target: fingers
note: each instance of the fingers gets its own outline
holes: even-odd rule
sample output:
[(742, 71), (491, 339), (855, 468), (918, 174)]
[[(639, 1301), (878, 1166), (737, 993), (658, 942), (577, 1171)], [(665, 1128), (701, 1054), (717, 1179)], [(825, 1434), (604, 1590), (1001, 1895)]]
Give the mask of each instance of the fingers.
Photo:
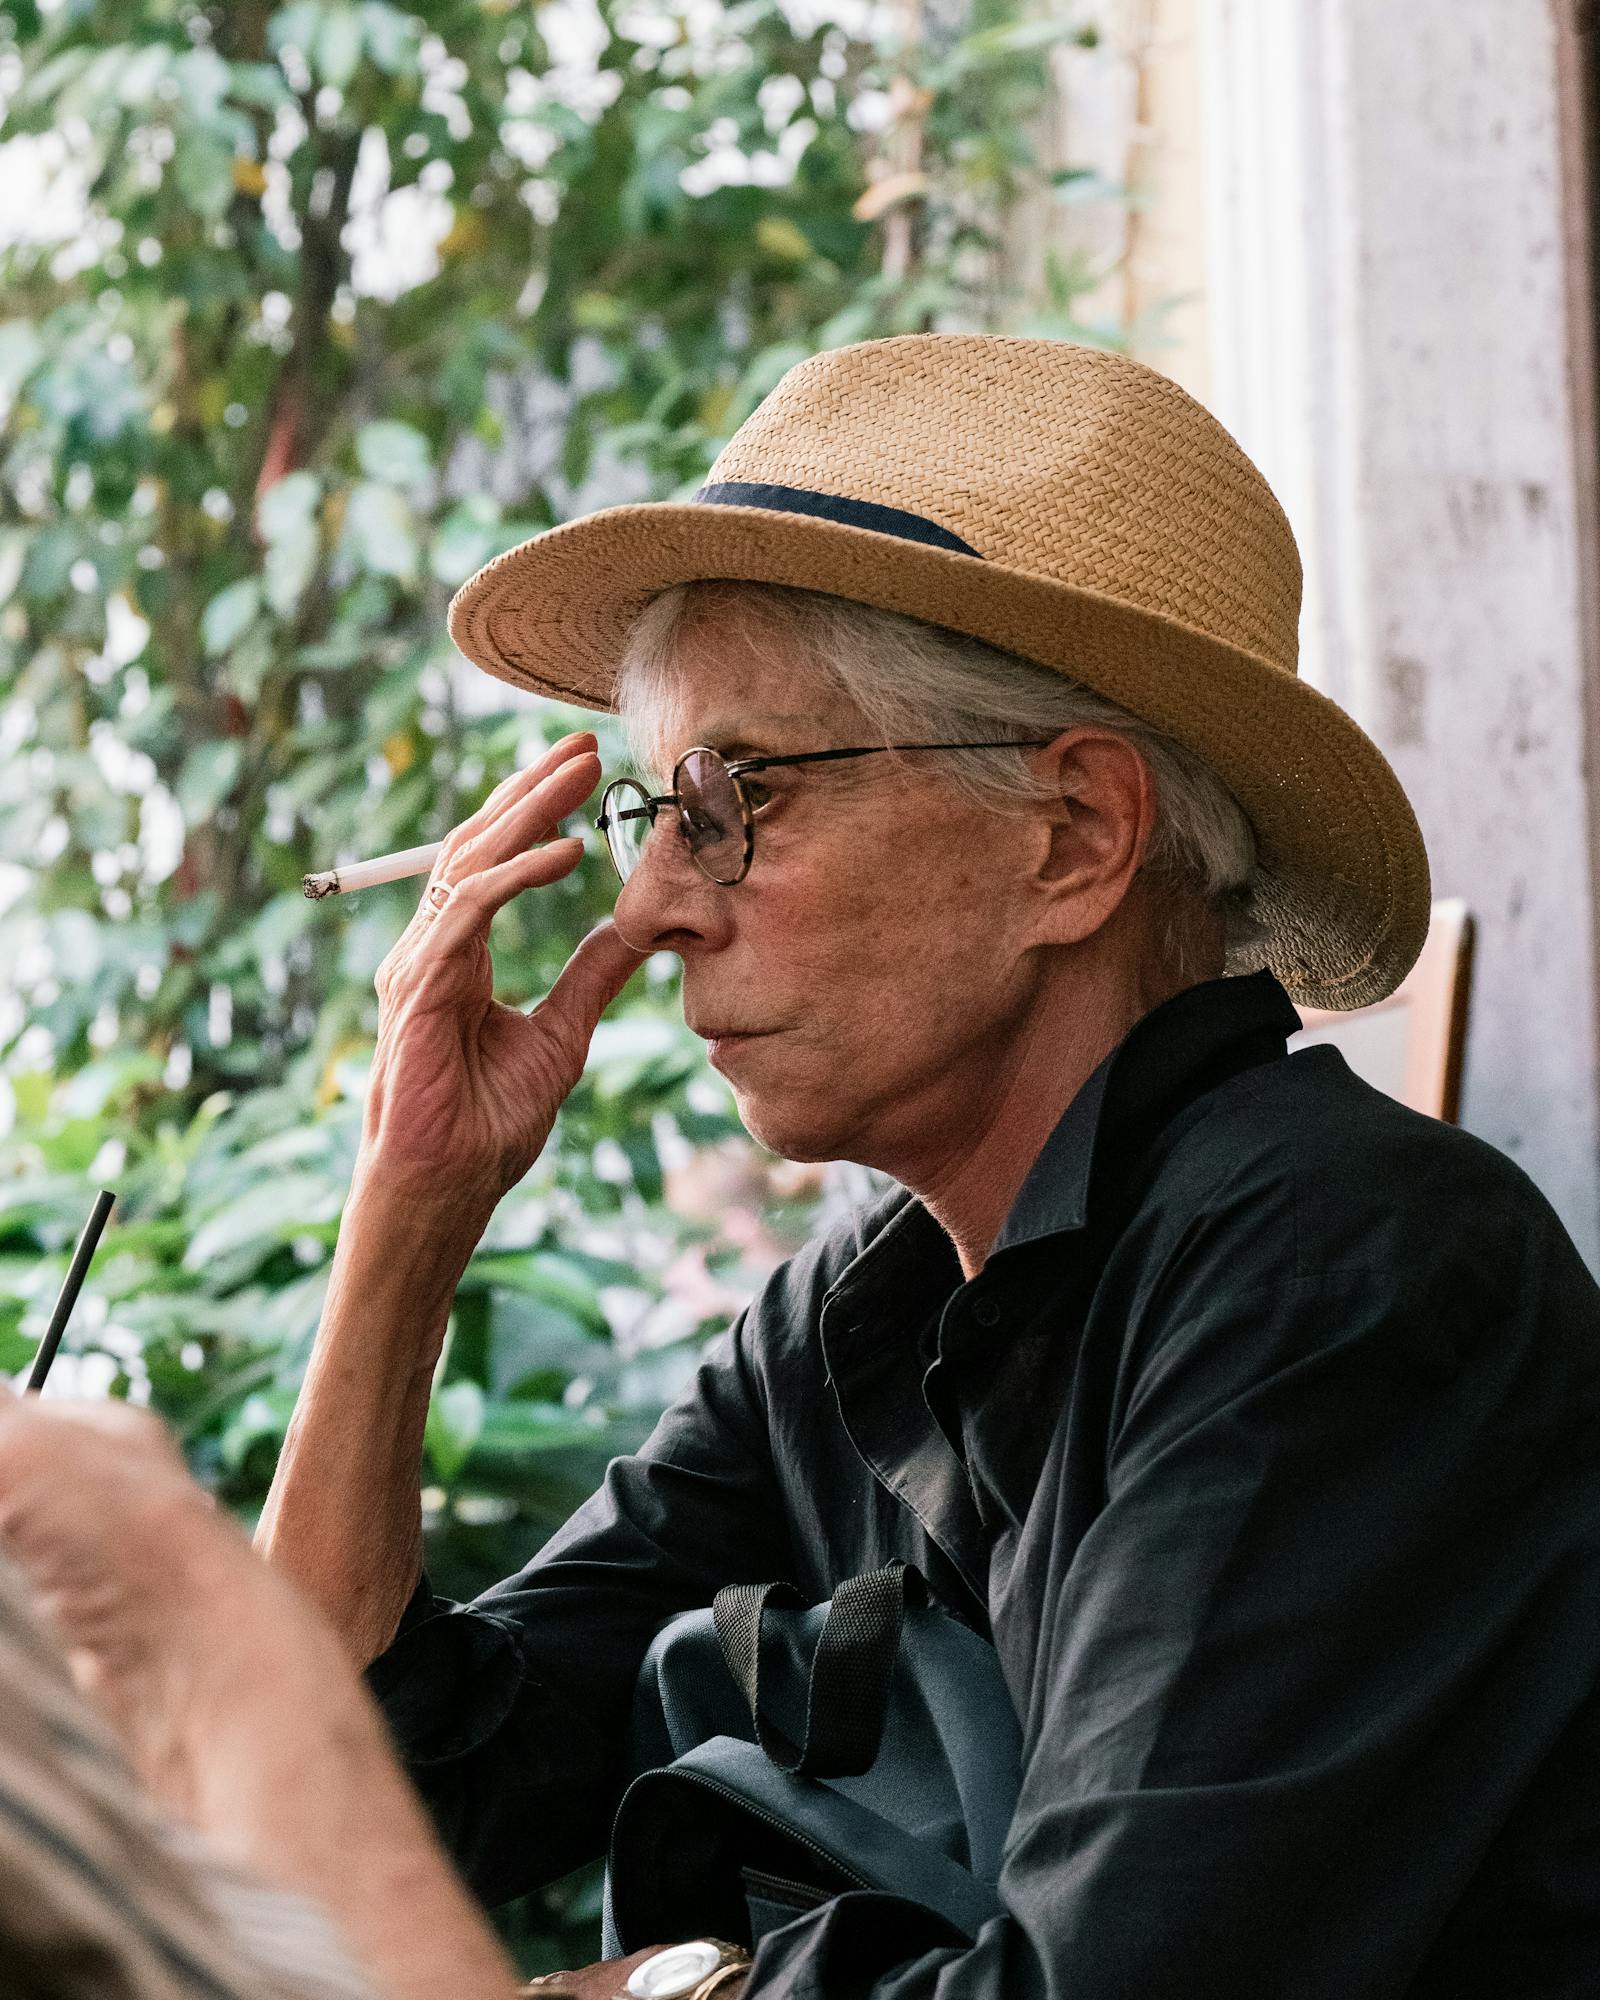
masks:
[(613, 920), (606, 918), (580, 942), (546, 996), (532, 1012), (531, 1019), (559, 1021), (564, 1030), (579, 1037), (585, 1049), (602, 1014), (650, 954), (637, 951), (623, 939)]
[(473, 834), (480, 832), (497, 818), (511, 799), (555, 770), (571, 756), (595, 750), (598, 742), (591, 730), (571, 733), (547, 748), (528, 765), (511, 773), (496, 786), (476, 812), (463, 823), (461, 830)]
[[(420, 943), (437, 941), (438, 919), (449, 907), (465, 914), (484, 902), (484, 912), (468, 925), (468, 934), (486, 932), (488, 918), (516, 893), (560, 878), (582, 853), (582, 843), (574, 837), (541, 846), (561, 819), (592, 791), (601, 767), (594, 750), (578, 750), (577, 756), (560, 755), (593, 738), (590, 732), (565, 739), (536, 763), (505, 781), (478, 812), (449, 834), (409, 926), (377, 972), (376, 987), (382, 999), (401, 966), (409, 962)], [(569, 854), (572, 858), (547, 875), (538, 863), (530, 873), (495, 880), (486, 891), (468, 890), (468, 884), (505, 863), (527, 859), (533, 852)]]
[(598, 776), (597, 741), (592, 731), (578, 731), (562, 739), (523, 769), (513, 773), (493, 790), (484, 803), (446, 838), (446, 855), (481, 838), (508, 813), (548, 779), (568, 770), (574, 758), (595, 757)]
[[(523, 855), (550, 839), (563, 817), (577, 807), (592, 790), (600, 774), (600, 761), (594, 751), (582, 751), (539, 776), (542, 764), (516, 775), (504, 791), (498, 816), (469, 833), (475, 821), (467, 822), (447, 837), (414, 921), (424, 930), (432, 929), (430, 919), (444, 907), (446, 899), (471, 877)], [(535, 886), (531, 880), (517, 886)]]
[(601, 774), (601, 761), (595, 752), (582, 752), (509, 796), (494, 821), (441, 857), (435, 872), (455, 876), (467, 870), (500, 863), (550, 837), (564, 817), (576, 809), (593, 790)]
[(583, 840), (570, 836), (512, 856), (496, 865), (482, 867), (453, 882), (437, 881), (431, 885), (424, 903), (434, 911), (429, 933), (431, 948), (445, 955), (486, 934), (493, 915), (523, 890), (547, 885), (566, 876), (584, 855)]

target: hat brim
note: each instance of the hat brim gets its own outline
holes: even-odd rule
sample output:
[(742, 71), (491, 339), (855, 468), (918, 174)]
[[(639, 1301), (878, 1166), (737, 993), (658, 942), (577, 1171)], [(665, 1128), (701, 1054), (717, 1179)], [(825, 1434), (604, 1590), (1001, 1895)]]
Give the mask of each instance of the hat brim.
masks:
[(1351, 1009), (1387, 997), (1414, 963), (1428, 930), (1430, 887), (1425, 847), (1411, 805), (1381, 752), (1337, 705), (1288, 671), (1192, 628), (1094, 592), (869, 529), (757, 507), (654, 502), (608, 508), (546, 532), (498, 556), (464, 584), (449, 607), (450, 637), (473, 664), (515, 686), (577, 706), (612, 712), (617, 671), (632, 623), (651, 599), (679, 583), (715, 579), (771, 583), (820, 591), (946, 627), (1052, 667), (1112, 699), (1190, 748), (1226, 781), (1253, 823), (1264, 877), (1256, 908), (1268, 934), (1259, 954), (1298, 1003), (1329, 1009)]

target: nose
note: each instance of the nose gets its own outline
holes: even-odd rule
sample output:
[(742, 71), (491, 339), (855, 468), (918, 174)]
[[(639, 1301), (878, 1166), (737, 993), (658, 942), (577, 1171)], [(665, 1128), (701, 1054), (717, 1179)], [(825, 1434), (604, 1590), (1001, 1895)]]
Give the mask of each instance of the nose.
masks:
[(693, 860), (675, 815), (670, 808), (659, 811), (631, 874), (619, 890), (613, 913), (618, 932), (634, 949), (644, 952), (667, 950), (683, 953), (699, 944), (716, 944), (728, 924), (727, 892), (711, 882)]

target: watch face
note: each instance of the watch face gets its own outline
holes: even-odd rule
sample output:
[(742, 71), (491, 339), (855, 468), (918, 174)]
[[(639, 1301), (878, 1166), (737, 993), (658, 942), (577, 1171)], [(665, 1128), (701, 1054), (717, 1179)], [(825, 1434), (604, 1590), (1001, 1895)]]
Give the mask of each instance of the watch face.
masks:
[(675, 2000), (692, 1992), (722, 1961), (722, 1953), (715, 1944), (701, 1939), (668, 1948), (643, 1961), (630, 1974), (625, 1991), (636, 2000)]

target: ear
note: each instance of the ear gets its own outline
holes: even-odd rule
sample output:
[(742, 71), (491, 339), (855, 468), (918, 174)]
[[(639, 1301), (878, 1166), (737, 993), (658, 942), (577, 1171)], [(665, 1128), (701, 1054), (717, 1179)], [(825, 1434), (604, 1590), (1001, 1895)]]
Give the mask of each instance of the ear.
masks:
[(1121, 907), (1143, 862), (1155, 827), (1156, 795), (1147, 761), (1126, 737), (1096, 724), (1067, 729), (1037, 754), (1037, 768), (1060, 796), (1040, 813), (1034, 852), (1032, 943), (1075, 944), (1099, 931)]

